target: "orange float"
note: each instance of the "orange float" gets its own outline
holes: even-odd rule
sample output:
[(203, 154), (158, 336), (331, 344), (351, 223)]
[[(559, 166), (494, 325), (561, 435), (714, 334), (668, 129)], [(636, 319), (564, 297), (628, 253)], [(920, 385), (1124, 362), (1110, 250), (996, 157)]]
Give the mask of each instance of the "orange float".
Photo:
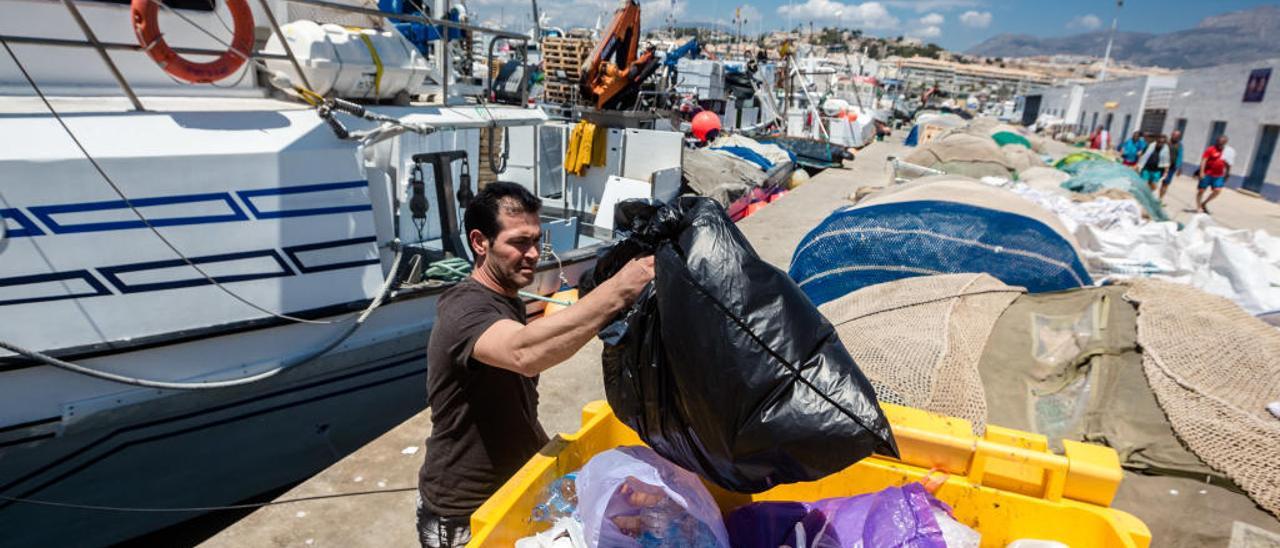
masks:
[(161, 33), (158, 18), (159, 1), (153, 0), (132, 0), (131, 5), (132, 24), (140, 44), (146, 52), (164, 71), (177, 78), (192, 83), (211, 83), (230, 76), (240, 69), (251, 54), (254, 38), (254, 24), (252, 14), (246, 0), (225, 0), (233, 19), (233, 35), (230, 48), (215, 60), (204, 63), (193, 62), (182, 57), (169, 46)]

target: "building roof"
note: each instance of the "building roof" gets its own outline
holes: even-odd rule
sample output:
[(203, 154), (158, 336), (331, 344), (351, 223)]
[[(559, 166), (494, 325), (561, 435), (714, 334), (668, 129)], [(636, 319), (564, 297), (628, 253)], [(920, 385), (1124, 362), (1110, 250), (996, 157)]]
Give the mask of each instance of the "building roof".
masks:
[(980, 64), (966, 64), (916, 56), (900, 60), (898, 65), (902, 68), (912, 68), (953, 71), (958, 74), (984, 78), (1022, 79), (1037, 82), (1049, 82), (1051, 77), (1042, 73), (1024, 70)]

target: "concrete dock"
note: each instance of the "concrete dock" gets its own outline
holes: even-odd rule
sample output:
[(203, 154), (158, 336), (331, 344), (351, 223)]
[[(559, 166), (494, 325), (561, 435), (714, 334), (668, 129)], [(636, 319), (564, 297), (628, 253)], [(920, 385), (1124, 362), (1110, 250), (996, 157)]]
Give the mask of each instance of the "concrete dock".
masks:
[[(352, 546), (417, 547), (414, 513), (418, 470), (423, 458), (423, 441), (431, 428), (429, 413), (425, 410), (307, 481), (279, 496), (279, 500), (367, 491), (385, 491), (377, 494), (337, 497), (263, 507), (200, 544), (212, 548)], [(804, 235), (836, 208), (850, 204), (848, 197), (860, 186), (886, 184), (890, 176), (885, 158), (903, 154), (905, 147), (897, 142), (881, 142), (868, 147), (843, 169), (827, 170), (773, 204), (738, 224), (764, 259), (781, 268), (787, 268), (793, 250)], [(577, 430), (581, 406), (590, 401), (605, 398), (600, 369), (601, 343), (595, 339), (568, 361), (541, 375), (539, 415), (548, 433)], [(1221, 225), (1237, 228), (1261, 228), (1280, 236), (1280, 205), (1228, 189), (1210, 208)], [(1190, 177), (1178, 177), (1166, 203), (1175, 220), (1185, 221), (1192, 213), (1187, 210), (1194, 203), (1195, 185)]]

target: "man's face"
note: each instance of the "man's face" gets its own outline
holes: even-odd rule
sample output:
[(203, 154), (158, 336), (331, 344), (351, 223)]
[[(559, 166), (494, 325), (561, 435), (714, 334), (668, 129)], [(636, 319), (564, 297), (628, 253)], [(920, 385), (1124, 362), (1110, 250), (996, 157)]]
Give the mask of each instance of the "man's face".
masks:
[(541, 228), (538, 214), (514, 210), (504, 203), (500, 207), (498, 216), (500, 231), (492, 241), (487, 240), (478, 230), (472, 231), (470, 238), (474, 250), (480, 248), (477, 258), (498, 283), (511, 290), (516, 290), (528, 286), (533, 280), (540, 253)]
[(1224, 149), (1228, 141), (1228, 138), (1224, 136), (1221, 136), (1217, 139), (1216, 144), (1217, 148)]

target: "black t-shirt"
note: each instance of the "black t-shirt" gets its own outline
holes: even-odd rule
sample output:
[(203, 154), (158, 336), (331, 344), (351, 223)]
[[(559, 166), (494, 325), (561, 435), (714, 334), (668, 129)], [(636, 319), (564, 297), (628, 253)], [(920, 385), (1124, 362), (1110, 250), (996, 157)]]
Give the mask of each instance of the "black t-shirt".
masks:
[[(1151, 171), (1157, 171), (1161, 169), (1159, 166), (1160, 154), (1164, 145), (1156, 144), (1151, 144), (1152, 150), (1151, 154), (1143, 168), (1144, 170)], [(1172, 153), (1170, 156), (1172, 162)]]
[(437, 315), (428, 346), (428, 397), (433, 425), (419, 477), (419, 488), (425, 508), (444, 517), (469, 516), (547, 442), (548, 438), (537, 418), (537, 379), (481, 363), (471, 357), (476, 340), (496, 322), (504, 318), (525, 323), (524, 305), (520, 300), (497, 293), (468, 277), (442, 294), (437, 304)]

